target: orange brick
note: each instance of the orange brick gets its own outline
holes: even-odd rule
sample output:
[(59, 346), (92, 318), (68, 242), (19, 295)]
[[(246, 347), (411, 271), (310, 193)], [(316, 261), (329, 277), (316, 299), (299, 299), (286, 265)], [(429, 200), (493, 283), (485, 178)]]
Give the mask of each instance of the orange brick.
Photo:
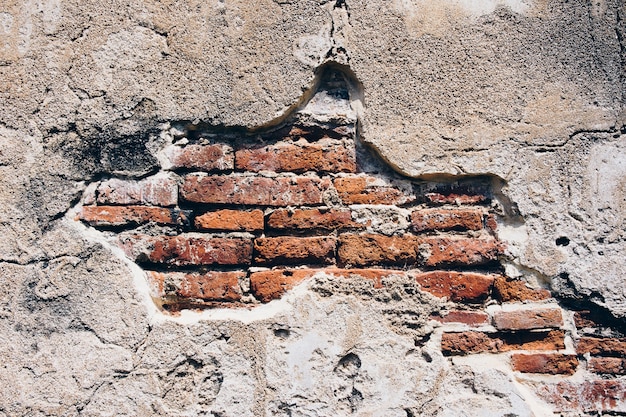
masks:
[(191, 169), (210, 172), (217, 171), (234, 170), (234, 156), (232, 148), (225, 144), (211, 144), (205, 145), (195, 144), (191, 144), (182, 147), (175, 145), (169, 146), (165, 148), (164, 153), (168, 160), (168, 169)]
[(334, 263), (334, 257), (336, 245), (336, 239), (333, 237), (272, 237), (268, 238), (259, 238), (255, 239), (254, 244), (255, 255), (254, 259), (257, 263), (267, 265), (305, 263), (319, 263), (330, 264)]
[(315, 229), (332, 230), (350, 228), (363, 228), (363, 225), (352, 221), (350, 210), (344, 209), (316, 209), (297, 209), (293, 210), (283, 209), (278, 209), (271, 213), (268, 218), (268, 227), (275, 230), (300, 230)]
[(326, 180), (312, 177), (277, 177), (273, 178), (250, 176), (207, 176), (192, 174), (186, 176), (181, 191), (181, 195), (184, 200), (191, 202), (221, 204), (236, 204), (270, 206), (311, 205), (320, 205), (323, 201), (323, 193), (328, 187), (330, 183)]
[(471, 331), (448, 333), (442, 334), (442, 352), (446, 355), (462, 355), (474, 353), (490, 352), (492, 353), (501, 352), (505, 352), (513, 350), (557, 350), (565, 348), (564, 338), (566, 332), (559, 330), (554, 330), (547, 332), (527, 332), (505, 333), (484, 333), (476, 331)]
[(168, 208), (144, 206), (84, 206), (77, 218), (95, 226), (120, 226), (132, 224), (133, 225), (149, 223), (151, 222), (166, 225), (173, 225), (186, 224), (188, 221), (188, 213), (183, 211)]
[(339, 238), (338, 258), (340, 263), (344, 265), (357, 266), (380, 265), (384, 264), (395, 265), (408, 265), (415, 264), (418, 259), (418, 251), (419, 241), (417, 237), (412, 235), (396, 236), (387, 236), (376, 234), (342, 234)]
[(406, 192), (389, 184), (385, 184), (383, 180), (375, 177), (365, 176), (347, 176), (338, 178), (333, 181), (334, 186), (337, 191), (340, 198), (344, 204), (372, 204), (401, 205), (415, 201), (416, 197), (412, 192)]
[(424, 264), (428, 266), (451, 265), (478, 265), (487, 263), (498, 260), (499, 256), (503, 253), (504, 245), (492, 238), (443, 237), (429, 236), (421, 238), (420, 245), (420, 253), (425, 260)]
[(488, 275), (476, 273), (469, 273), (450, 271), (431, 271), (433, 272), (419, 273), (415, 274), (415, 278), (423, 290), (428, 292), (438, 297), (446, 297), (452, 301), (469, 302), (474, 302), (484, 300), (489, 296), (495, 277), (494, 275)]
[(476, 311), (458, 310), (452, 310), (443, 316), (435, 314), (431, 315), (431, 319), (438, 321), (442, 323), (458, 323), (465, 324), (471, 326), (480, 326), (489, 324), (489, 315), (485, 313)]
[(167, 291), (163, 291), (163, 296), (174, 295), (179, 297), (199, 299), (211, 301), (240, 301), (242, 294), (239, 284), (239, 280), (246, 277), (246, 273), (242, 271), (220, 272), (222, 271), (213, 271), (204, 273), (195, 273), (173, 272), (165, 273), (151, 272), (152, 280), (156, 282), (162, 282), (161, 288), (167, 288)]
[(559, 374), (570, 375), (574, 374), (578, 365), (578, 360), (575, 355), (559, 354), (554, 353), (552, 354), (513, 354), (511, 358), (513, 370), (521, 372), (528, 373)]
[(254, 272), (250, 274), (251, 293), (260, 301), (266, 303), (273, 300), (281, 298), (287, 291), (291, 289), (304, 280), (315, 274), (318, 270), (304, 269), (302, 270), (273, 270)]
[(543, 289), (533, 289), (528, 287), (524, 281), (516, 280), (511, 280), (505, 277), (501, 276), (496, 279), (494, 286), (494, 293), (497, 299), (502, 302), (523, 301), (537, 301), (547, 299), (551, 297), (550, 291)]
[(501, 330), (525, 330), (547, 328), (555, 328), (563, 325), (562, 313), (560, 308), (540, 308), (536, 309), (524, 309), (509, 311), (499, 311), (494, 314), (494, 323), (495, 327)]
[(589, 353), (592, 355), (617, 356), (626, 357), (626, 338), (605, 338), (583, 337), (578, 340), (576, 348), (579, 354)]
[(262, 211), (257, 209), (252, 211), (234, 210), (225, 209), (204, 213), (196, 218), (194, 223), (197, 228), (202, 230), (223, 231), (256, 231), (263, 230), (264, 226), (264, 216)]
[(474, 230), (474, 231), (483, 229), (483, 211), (478, 209), (422, 209), (411, 212), (411, 224), (415, 232), (432, 231), (442, 231), (457, 230), (461, 231)]

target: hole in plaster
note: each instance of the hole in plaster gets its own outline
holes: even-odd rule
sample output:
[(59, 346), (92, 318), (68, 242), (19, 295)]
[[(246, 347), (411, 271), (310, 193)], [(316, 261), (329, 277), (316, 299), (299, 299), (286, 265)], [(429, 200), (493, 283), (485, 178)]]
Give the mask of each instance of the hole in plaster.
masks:
[(570, 242), (570, 239), (564, 236), (563, 236), (556, 239), (556, 245), (559, 246), (568, 246)]

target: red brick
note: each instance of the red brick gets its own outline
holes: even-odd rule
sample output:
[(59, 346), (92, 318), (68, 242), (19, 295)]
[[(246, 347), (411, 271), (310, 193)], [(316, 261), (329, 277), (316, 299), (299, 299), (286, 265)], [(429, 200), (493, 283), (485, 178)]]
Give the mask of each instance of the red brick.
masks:
[(443, 237), (428, 236), (421, 238), (420, 245), (420, 253), (424, 260), (425, 265), (430, 266), (437, 266), (446, 264), (455, 265), (478, 265), (496, 261), (503, 252), (504, 248), (503, 244), (492, 238)]
[(473, 194), (451, 193), (442, 193), (432, 192), (430, 193), (426, 193), (425, 196), (430, 203), (437, 204), (445, 204), (468, 205), (476, 204), (481, 203), (487, 200), (486, 196), (479, 194)]
[(430, 231), (442, 231), (457, 230), (461, 231), (474, 230), (481, 230), (483, 227), (483, 211), (478, 209), (419, 209), (411, 213), (411, 221), (413, 229), (417, 232)]
[(302, 270), (274, 270), (255, 272), (250, 274), (251, 293), (260, 301), (265, 303), (280, 298), (289, 290), (304, 280), (315, 274), (317, 270), (306, 269)]
[(626, 381), (622, 380), (594, 380), (581, 382), (567, 381), (562, 381), (556, 384), (546, 384), (540, 387), (537, 391), (540, 397), (553, 406), (556, 412), (561, 412), (566, 411), (592, 413), (596, 414), (605, 411), (626, 412)]
[(457, 310), (450, 311), (443, 316), (437, 315), (431, 315), (431, 319), (438, 321), (442, 323), (458, 323), (465, 324), (471, 326), (480, 326), (489, 324), (489, 315), (485, 313), (476, 311)]
[(196, 228), (203, 230), (220, 231), (256, 231), (263, 230), (264, 226), (264, 213), (260, 210), (256, 210), (248, 211), (224, 209), (205, 213), (197, 217), (194, 223)]
[(553, 330), (548, 332), (527, 332), (505, 333), (485, 333), (474, 331), (447, 333), (442, 334), (442, 352), (447, 355), (461, 355), (475, 353), (489, 352), (494, 353), (515, 350), (557, 350), (565, 348), (564, 338), (566, 332), (559, 330)]
[(334, 186), (337, 191), (340, 198), (344, 204), (373, 204), (400, 205), (412, 202), (416, 199), (412, 192), (406, 192), (385, 182), (384, 180), (375, 177), (365, 176), (348, 176), (337, 178), (333, 182)]
[(131, 224), (143, 224), (153, 222), (158, 224), (171, 225), (186, 224), (188, 221), (187, 213), (182, 211), (168, 208), (143, 206), (83, 206), (77, 218), (95, 226), (121, 226)]
[(423, 290), (428, 292), (438, 297), (446, 297), (452, 301), (467, 302), (474, 302), (483, 300), (489, 296), (494, 280), (495, 276), (476, 273), (469, 273), (449, 271), (434, 271), (430, 272), (420, 273), (415, 274), (415, 278)]
[(181, 266), (192, 265), (246, 265), (251, 263), (252, 251), (252, 239), (238, 238), (208, 238), (195, 235), (182, 234), (177, 236), (150, 236), (138, 235), (122, 238), (122, 245), (126, 250), (127, 254), (138, 261)]
[(125, 205), (137, 204), (163, 206), (173, 206), (177, 204), (178, 192), (178, 187), (176, 181), (172, 177), (160, 175), (156, 175), (139, 181), (115, 179), (104, 181), (96, 188), (96, 200), (98, 204)]
[(256, 172), (267, 170), (281, 173), (286, 171), (300, 173), (308, 171), (325, 172), (356, 172), (356, 156), (353, 142), (336, 140), (325, 138), (314, 143), (310, 143), (303, 139), (296, 142), (282, 142), (272, 145), (248, 149), (237, 150), (235, 154), (236, 168), (240, 170)]
[(626, 338), (605, 338), (583, 337), (578, 340), (576, 348), (579, 354), (589, 353), (592, 355), (617, 356), (626, 357)]
[(606, 357), (594, 357), (589, 359), (588, 364), (588, 369), (592, 372), (603, 374), (622, 375), (626, 375), (626, 358)]
[(511, 358), (513, 370), (525, 373), (559, 374), (568, 375), (574, 374), (578, 365), (578, 360), (575, 355), (559, 354), (554, 353), (550, 354), (513, 354)]
[(254, 261), (260, 264), (272, 264), (321, 263), (329, 264), (334, 262), (334, 257), (336, 245), (336, 239), (333, 237), (272, 237), (268, 238), (255, 238), (254, 245), (255, 254)]
[(419, 241), (417, 237), (412, 235), (396, 236), (387, 236), (375, 234), (342, 234), (339, 238), (339, 242), (338, 257), (341, 264), (353, 266), (364, 266), (380, 264), (407, 265), (416, 263), (418, 259), (418, 251)]
[(518, 280), (511, 280), (505, 277), (501, 276), (496, 279), (494, 286), (494, 293), (497, 299), (502, 302), (523, 301), (537, 301), (547, 299), (551, 297), (550, 291), (543, 289), (533, 289), (528, 287), (524, 281)]
[(495, 327), (501, 330), (525, 330), (547, 328), (557, 328), (563, 325), (562, 313), (560, 308), (539, 308), (535, 309), (523, 309), (508, 311), (499, 311), (494, 314), (494, 323)]
[(297, 209), (293, 210), (285, 209), (278, 209), (271, 213), (268, 218), (268, 228), (276, 230), (300, 230), (315, 229), (332, 230), (349, 228), (353, 229), (358, 228), (363, 228), (363, 225), (352, 221), (350, 210), (344, 209), (316, 209)]
[(329, 187), (329, 181), (313, 177), (276, 177), (272, 178), (251, 176), (205, 176), (192, 174), (185, 177), (181, 193), (183, 199), (190, 202), (224, 204), (237, 204), (271, 206), (310, 205), (320, 205), (323, 201), (323, 192)]
[(224, 144), (209, 144), (205, 145), (195, 144), (191, 144), (182, 147), (174, 145), (165, 148), (164, 153), (168, 160), (167, 169), (189, 169), (205, 171), (209, 172), (214, 171), (234, 170), (234, 155), (231, 147)]
[(214, 271), (204, 273), (195, 273), (173, 272), (167, 273), (151, 272), (151, 281), (159, 283), (163, 296), (175, 295), (179, 297), (199, 299), (213, 301), (240, 301), (242, 296), (239, 280), (246, 278), (246, 273), (242, 271), (232, 271), (228, 272)]

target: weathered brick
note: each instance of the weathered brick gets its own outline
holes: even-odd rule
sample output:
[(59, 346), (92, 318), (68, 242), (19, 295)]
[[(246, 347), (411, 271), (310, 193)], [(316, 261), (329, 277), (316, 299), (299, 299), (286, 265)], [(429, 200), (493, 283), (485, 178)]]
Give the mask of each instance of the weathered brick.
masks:
[(547, 299), (551, 297), (550, 291), (543, 289), (533, 289), (528, 287), (524, 281), (518, 280), (511, 280), (506, 277), (500, 276), (494, 281), (494, 293), (497, 299), (502, 302), (523, 301), (537, 301)]
[(605, 411), (626, 412), (626, 380), (589, 380), (580, 382), (572, 381), (562, 381), (555, 384), (551, 383), (547, 383), (537, 389), (539, 396), (551, 405), (556, 412), (570, 411), (576, 413), (580, 412), (596, 414)]
[(416, 198), (412, 191), (404, 191), (390, 184), (379, 178), (368, 176), (347, 176), (334, 179), (333, 183), (343, 204), (372, 204), (401, 205), (415, 201)]
[(100, 183), (96, 190), (96, 200), (98, 204), (123, 205), (130, 205), (134, 204), (164, 206), (173, 206), (177, 204), (178, 192), (178, 188), (176, 180), (171, 176), (158, 175), (137, 181), (130, 180), (112, 179)]
[(590, 311), (586, 310), (582, 311), (574, 311), (574, 320), (575, 326), (579, 329), (589, 329), (594, 330), (600, 326), (591, 316)]
[(471, 302), (475, 302), (483, 300), (489, 296), (494, 280), (495, 276), (476, 273), (469, 273), (450, 271), (432, 271), (423, 273), (416, 273), (415, 278), (423, 290), (428, 292), (438, 297), (446, 297), (452, 301)]
[(489, 324), (489, 315), (483, 312), (476, 311), (458, 310), (449, 311), (449, 312), (443, 316), (439, 315), (431, 315), (431, 319), (438, 321), (442, 323), (458, 323), (465, 324), (471, 326), (480, 326)]
[(563, 325), (562, 313), (560, 308), (533, 308), (528, 309), (521, 309), (509, 311), (499, 311), (494, 314), (494, 323), (495, 327), (501, 330), (525, 330), (547, 328), (557, 328)]
[(169, 208), (144, 206), (83, 206), (77, 218), (95, 226), (117, 226), (143, 224), (152, 222), (165, 225), (180, 225), (188, 223), (188, 212), (178, 210)]
[(271, 206), (310, 205), (320, 205), (323, 201), (323, 193), (330, 184), (328, 180), (312, 177), (276, 177), (272, 178), (251, 176), (207, 176), (192, 174), (186, 176), (180, 193), (183, 199), (190, 202), (224, 204), (237, 204)]
[(457, 230), (461, 231), (474, 230), (481, 230), (483, 227), (483, 211), (478, 209), (420, 209), (411, 212), (411, 223), (414, 231), (418, 232), (431, 231), (442, 231)]
[(437, 266), (446, 264), (453, 265), (478, 265), (496, 261), (503, 252), (504, 248), (503, 244), (492, 238), (472, 238), (455, 236), (449, 237), (425, 236), (420, 240), (420, 253), (424, 260), (425, 265), (430, 266)]
[(190, 265), (247, 265), (251, 263), (252, 253), (252, 239), (240, 238), (210, 238), (193, 235), (182, 234), (177, 236), (153, 236), (137, 235), (121, 238), (121, 242), (128, 255), (138, 261), (181, 266)]
[(515, 371), (526, 373), (560, 374), (569, 375), (574, 374), (578, 365), (578, 358), (574, 355), (551, 353), (552, 354), (543, 353), (537, 353), (535, 354), (513, 354), (511, 358), (512, 366)]
[(376, 234), (341, 234), (339, 238), (338, 258), (340, 263), (344, 265), (357, 266), (364, 266), (380, 264), (401, 265), (406, 265), (415, 264), (418, 259), (418, 251), (419, 241), (417, 237), (412, 235), (396, 236), (387, 236)]
[(448, 333), (442, 334), (442, 352), (446, 355), (461, 355), (474, 353), (489, 352), (493, 353), (500, 352), (505, 352), (513, 350), (559, 350), (565, 348), (564, 338), (566, 333), (561, 330), (553, 330), (546, 332), (527, 332), (505, 333), (484, 333), (476, 331), (471, 331)]
[(273, 270), (254, 272), (250, 274), (250, 284), (252, 294), (260, 301), (265, 303), (280, 298), (289, 290), (304, 280), (315, 274), (315, 270), (306, 269), (302, 270)]
[(430, 202), (434, 204), (445, 204), (468, 205), (476, 204), (481, 203), (487, 200), (486, 196), (479, 194), (448, 193), (431, 192), (425, 194), (426, 199)]
[(626, 338), (605, 338), (583, 337), (578, 340), (576, 347), (578, 354), (590, 353), (592, 355), (616, 356), (626, 357)]
[(234, 154), (231, 146), (224, 144), (208, 144), (206, 145), (194, 144), (183, 146), (172, 145), (165, 148), (163, 152), (167, 159), (166, 169), (190, 169), (210, 172), (215, 171), (234, 170)]
[(592, 372), (603, 374), (622, 375), (626, 375), (626, 358), (608, 357), (591, 357), (588, 362), (588, 369)]
[(255, 262), (262, 264), (272, 264), (321, 263), (329, 264), (334, 262), (334, 257), (336, 245), (336, 239), (333, 237), (270, 237), (268, 238), (258, 238), (254, 240)]
[(326, 274), (345, 278), (354, 277), (359, 277), (373, 281), (374, 285), (374, 288), (382, 288), (383, 286), (382, 280), (387, 277), (394, 276), (406, 276), (406, 273), (402, 271), (386, 269), (369, 268), (359, 269), (351, 268), (353, 269), (333, 268), (325, 268), (320, 270)]
[(264, 226), (264, 215), (262, 211), (257, 209), (250, 211), (224, 209), (205, 213), (195, 218), (194, 224), (196, 228), (203, 230), (220, 231), (256, 231), (263, 230)]
[(344, 172), (351, 173), (356, 171), (356, 155), (353, 141), (342, 141), (325, 138), (311, 144), (304, 139), (294, 142), (280, 142), (276, 144), (261, 147), (238, 149), (235, 154), (236, 168), (239, 170), (257, 172), (265, 170), (277, 172), (293, 172), (300, 173), (308, 171), (325, 172)]
[(242, 271), (212, 271), (204, 273), (195, 273), (173, 272), (166, 273), (150, 272), (152, 281), (161, 283), (159, 285), (162, 289), (162, 296), (167, 296), (174, 295), (179, 297), (199, 299), (213, 301), (240, 301), (242, 296), (239, 280), (246, 278), (246, 273)]
[(333, 230), (351, 228), (349, 229), (363, 228), (363, 225), (355, 222), (352, 219), (350, 210), (346, 209), (320, 209), (315, 208), (311, 209), (297, 209), (293, 210), (285, 209), (277, 209), (268, 216), (268, 228), (276, 230), (299, 230), (314, 229)]

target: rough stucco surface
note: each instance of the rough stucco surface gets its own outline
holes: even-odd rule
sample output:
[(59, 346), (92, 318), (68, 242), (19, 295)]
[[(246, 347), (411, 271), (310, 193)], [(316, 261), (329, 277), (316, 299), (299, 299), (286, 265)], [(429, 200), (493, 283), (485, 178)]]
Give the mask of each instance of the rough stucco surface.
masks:
[[(0, 315), (0, 416), (91, 415), (274, 415), (317, 416), (346, 414), (398, 416), (425, 415), (550, 415), (496, 359), (460, 359), (453, 366), (437, 350), (437, 332), (425, 341), (419, 338), (429, 333), (427, 316), (441, 301), (414, 291), (397, 297), (346, 292), (322, 278), (298, 288), (284, 300), (258, 310), (259, 320), (203, 320), (189, 324), (158, 319), (134, 283), (136, 271), (66, 215), (92, 179), (105, 172), (138, 178), (154, 170), (156, 159), (146, 150), (147, 134), (159, 131), (161, 123), (178, 121), (253, 128), (275, 122), (298, 105), (314, 80), (316, 68), (328, 59), (348, 66), (362, 85), (362, 139), (399, 171), (410, 176), (484, 174), (504, 179), (503, 198), (514, 221), (502, 227), (502, 238), (509, 242), (510, 261), (506, 272), (534, 277), (567, 300), (590, 300), (623, 320), (626, 315), (625, 255), (626, 251), (625, 36), (626, 7), (622, 1), (421, 1), (195, 1), (173, 2), (9, 1), (0, 2)], [(389, 318), (389, 311), (410, 312), (422, 333)], [(568, 246), (556, 246), (559, 237), (568, 237)]]

